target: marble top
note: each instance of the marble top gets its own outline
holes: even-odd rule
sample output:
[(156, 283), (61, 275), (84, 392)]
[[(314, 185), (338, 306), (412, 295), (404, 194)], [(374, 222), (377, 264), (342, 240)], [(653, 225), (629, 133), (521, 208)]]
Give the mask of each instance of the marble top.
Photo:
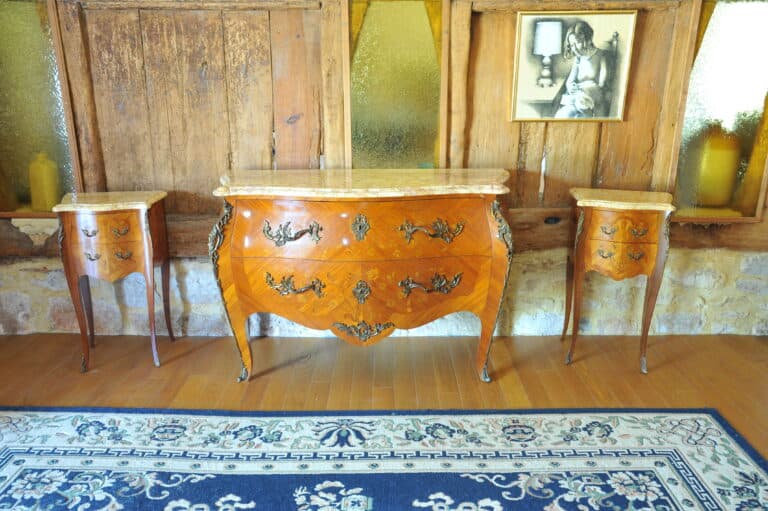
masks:
[(673, 198), (671, 194), (664, 192), (653, 192), (605, 189), (573, 188), (569, 191), (577, 202), (577, 206), (593, 207), (610, 209), (675, 211), (676, 207), (671, 204)]
[(61, 203), (53, 207), (52, 211), (57, 212), (80, 211), (111, 211), (131, 209), (148, 209), (155, 203), (167, 196), (165, 191), (114, 191), (108, 192), (69, 193), (64, 196)]
[(504, 184), (510, 175), (503, 169), (341, 169), (337, 170), (265, 170), (243, 171), (241, 175), (232, 178), (225, 176), (221, 178), (221, 186), (212, 191), (215, 196), (268, 196), (314, 198), (342, 198), (402, 197), (432, 195), (467, 194), (502, 194), (510, 191)]

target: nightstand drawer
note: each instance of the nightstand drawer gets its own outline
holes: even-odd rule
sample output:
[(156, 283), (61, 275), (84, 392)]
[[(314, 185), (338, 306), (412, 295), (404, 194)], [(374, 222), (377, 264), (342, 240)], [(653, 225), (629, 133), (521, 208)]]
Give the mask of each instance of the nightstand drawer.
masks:
[(654, 211), (615, 210), (597, 209), (592, 209), (590, 218), (585, 228), (586, 238), (593, 239), (629, 243), (656, 243), (658, 238), (658, 227), (660, 223), (660, 212)]
[(649, 275), (654, 267), (658, 248), (656, 244), (644, 243), (615, 243), (592, 239), (585, 241), (585, 271), (594, 270), (617, 280), (642, 274)]
[(144, 249), (143, 242), (98, 243), (84, 244), (80, 246), (75, 245), (69, 247), (70, 252), (77, 265), (84, 274), (110, 281), (116, 280), (134, 272), (140, 272), (144, 270)]
[(140, 211), (126, 211), (124, 212), (90, 213), (91, 212), (77, 213), (72, 220), (74, 224), (72, 229), (68, 231), (73, 237), (76, 243), (82, 244), (96, 242), (103, 243), (140, 241), (142, 237), (142, 231), (139, 220)]

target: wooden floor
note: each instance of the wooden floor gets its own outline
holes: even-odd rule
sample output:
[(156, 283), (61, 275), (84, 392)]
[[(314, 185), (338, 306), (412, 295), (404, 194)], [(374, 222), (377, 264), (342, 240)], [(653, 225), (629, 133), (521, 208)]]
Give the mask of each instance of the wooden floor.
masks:
[(252, 343), (256, 363), (253, 377), (249, 383), (235, 383), (241, 365), (232, 338), (182, 338), (172, 344), (166, 337), (159, 340), (162, 367), (153, 366), (147, 337), (98, 337), (89, 373), (80, 374), (79, 337), (71, 334), (40, 334), (24, 336), (0, 336), (0, 406), (87, 406), (269, 410), (424, 409), (479, 408), (500, 409), (533, 408), (630, 407), (715, 407), (762, 454), (768, 458), (768, 337), (733, 336), (652, 337), (649, 342), (649, 375), (639, 373), (637, 337), (581, 337), (572, 367), (562, 364), (567, 346), (554, 337), (496, 338), (491, 350), (491, 383), (482, 383), (472, 371), (476, 338), (392, 338), (366, 349), (348, 345), (337, 339), (255, 339)]

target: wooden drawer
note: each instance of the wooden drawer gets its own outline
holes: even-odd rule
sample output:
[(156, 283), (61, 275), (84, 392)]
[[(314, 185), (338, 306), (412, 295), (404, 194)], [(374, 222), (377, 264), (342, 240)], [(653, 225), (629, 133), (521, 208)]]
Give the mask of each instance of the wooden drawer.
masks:
[(233, 222), (232, 248), (234, 257), (276, 257), (327, 260), (375, 260), (396, 257), (406, 258), (488, 254), (491, 242), (488, 232), (488, 223), (482, 198), (453, 199), (422, 200), (342, 201), (331, 202), (317, 201), (241, 199), (237, 200)]
[(586, 237), (590, 239), (612, 241), (622, 243), (657, 243), (659, 225), (664, 216), (657, 211), (608, 210), (599, 209), (592, 209), (588, 224), (584, 227)]
[(144, 271), (144, 246), (142, 241), (136, 242), (96, 243), (91, 242), (84, 245), (70, 245), (68, 249), (81, 273), (109, 281), (114, 281), (131, 273)]
[(144, 212), (137, 210), (132, 211), (93, 213), (88, 212), (80, 213), (66, 213), (70, 218), (71, 225), (67, 231), (78, 244), (93, 243), (129, 242), (142, 240), (143, 235), (139, 217)]
[(646, 243), (615, 243), (593, 239), (585, 241), (585, 271), (594, 270), (618, 280), (635, 276), (641, 274), (649, 275), (653, 269), (658, 248), (656, 244)]
[(271, 312), (290, 320), (298, 322), (310, 328), (328, 329), (334, 321), (352, 321), (357, 319), (360, 306), (352, 292), (356, 284), (360, 279), (360, 264), (353, 262), (303, 261), (281, 258), (241, 258), (232, 260), (232, 270), (236, 289), (246, 309), (261, 312)]

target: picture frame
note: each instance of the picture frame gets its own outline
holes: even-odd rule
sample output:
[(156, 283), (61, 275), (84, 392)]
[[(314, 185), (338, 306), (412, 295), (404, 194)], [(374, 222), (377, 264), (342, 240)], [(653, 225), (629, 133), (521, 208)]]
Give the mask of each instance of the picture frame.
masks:
[(618, 121), (623, 120), (634, 38), (637, 10), (632, 10), (597, 11), (518, 12), (510, 120), (517, 121)]

